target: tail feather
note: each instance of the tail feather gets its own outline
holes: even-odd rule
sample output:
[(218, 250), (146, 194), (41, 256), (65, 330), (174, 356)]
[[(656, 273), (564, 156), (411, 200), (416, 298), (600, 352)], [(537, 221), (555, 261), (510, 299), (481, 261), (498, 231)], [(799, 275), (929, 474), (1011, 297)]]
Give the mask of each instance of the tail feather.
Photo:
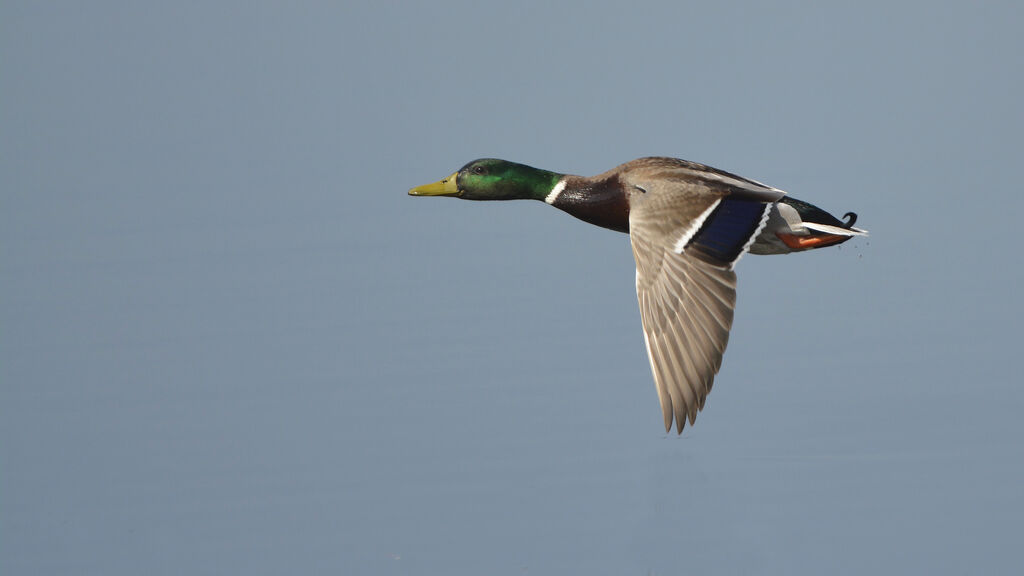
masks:
[(857, 219), (857, 215), (851, 211), (844, 214), (845, 222), (825, 211), (809, 203), (787, 196), (777, 202), (767, 226), (761, 231), (750, 248), (751, 252), (757, 254), (782, 254), (819, 248), (840, 244), (854, 237), (868, 235), (867, 231), (853, 226)]
[(802, 225), (809, 230), (830, 234), (846, 236), (868, 236), (868, 231), (852, 227), (839, 227), (825, 224), (821, 224), (814, 222), (810, 222), (805, 220)]

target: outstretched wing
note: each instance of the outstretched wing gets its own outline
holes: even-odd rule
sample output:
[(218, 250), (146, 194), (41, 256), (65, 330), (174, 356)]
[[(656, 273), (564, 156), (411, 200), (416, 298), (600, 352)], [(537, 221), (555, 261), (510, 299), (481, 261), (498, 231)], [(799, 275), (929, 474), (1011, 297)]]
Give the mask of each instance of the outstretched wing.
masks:
[(670, 430), (674, 416), (677, 431), (681, 432), (687, 420), (693, 425), (698, 410), (702, 408), (721, 364), (731, 328), (735, 303), (736, 275), (731, 270), (714, 266), (685, 254), (677, 254), (650, 241), (641, 234), (631, 234), (634, 253), (637, 262), (637, 292), (647, 350), (663, 413), (666, 430)]
[(675, 420), (677, 432), (681, 432), (687, 420), (692, 425), (712, 386), (727, 345), (735, 304), (736, 277), (732, 268), (763, 228), (772, 204), (783, 192), (769, 188), (729, 190), (690, 178), (666, 179), (664, 166), (658, 176), (645, 181), (644, 174), (635, 174), (626, 182), (637, 189), (630, 198), (630, 236), (637, 267), (636, 287), (647, 349), (667, 431)]

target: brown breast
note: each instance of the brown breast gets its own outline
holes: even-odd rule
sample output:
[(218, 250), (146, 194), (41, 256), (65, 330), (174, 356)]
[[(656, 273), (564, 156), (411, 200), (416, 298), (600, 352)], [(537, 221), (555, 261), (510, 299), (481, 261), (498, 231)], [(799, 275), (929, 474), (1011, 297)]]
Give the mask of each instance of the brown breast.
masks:
[(598, 226), (625, 233), (629, 233), (629, 208), (627, 194), (617, 175), (595, 180), (567, 175), (565, 188), (554, 201), (553, 205), (579, 219)]

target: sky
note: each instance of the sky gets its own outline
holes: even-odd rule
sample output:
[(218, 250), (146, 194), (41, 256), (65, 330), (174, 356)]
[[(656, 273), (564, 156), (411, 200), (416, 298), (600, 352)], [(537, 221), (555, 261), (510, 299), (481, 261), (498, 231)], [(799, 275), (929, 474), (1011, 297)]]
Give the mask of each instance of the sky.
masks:
[[(0, 14), (0, 574), (716, 574), (1015, 573), (1024, 570), (1018, 548), (1024, 503), (1024, 395), (1018, 371), (1021, 272), (1016, 225), (1024, 207), (1015, 173), (1022, 154), (1022, 9), (1017, 3), (863, 3), (852, 5), (638, 2), (501, 3), (269, 2), (147, 3), (4, 2)], [(854, 210), (870, 237), (800, 255), (744, 257), (730, 345), (706, 408), (682, 435), (665, 434), (643, 343), (628, 236), (592, 227), (536, 202), (475, 202), (406, 196), (408, 188), (440, 179), (476, 157), (498, 157), (560, 172), (590, 175), (648, 154), (682, 157), (765, 182), (839, 215)]]

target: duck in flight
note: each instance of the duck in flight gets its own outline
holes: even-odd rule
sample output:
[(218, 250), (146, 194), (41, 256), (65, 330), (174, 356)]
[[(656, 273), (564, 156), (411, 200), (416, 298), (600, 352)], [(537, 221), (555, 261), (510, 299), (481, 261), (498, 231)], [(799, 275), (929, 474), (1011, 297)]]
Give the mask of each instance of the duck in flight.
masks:
[(688, 420), (691, 426), (704, 405), (722, 361), (732, 324), (736, 286), (734, 268), (743, 254), (783, 254), (836, 245), (868, 232), (854, 227), (857, 215), (851, 212), (841, 220), (811, 204), (788, 197), (782, 190), (701, 164), (668, 157), (648, 157), (630, 161), (600, 175), (586, 177), (557, 173), (499, 159), (478, 159), (438, 182), (410, 189), (410, 196), (448, 196), (471, 200), (538, 199), (591, 224), (629, 234), (636, 265), (636, 286), (646, 346), (667, 432), (674, 422), (679, 434)]

